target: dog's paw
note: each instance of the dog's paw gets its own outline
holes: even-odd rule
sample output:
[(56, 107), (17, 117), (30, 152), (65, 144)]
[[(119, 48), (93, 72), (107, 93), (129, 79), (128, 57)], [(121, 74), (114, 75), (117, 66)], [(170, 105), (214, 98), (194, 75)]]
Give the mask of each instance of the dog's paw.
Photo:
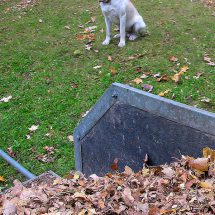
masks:
[(121, 48), (125, 46), (125, 41), (121, 42), (118, 44), (118, 48), (119, 47)]
[(136, 40), (138, 37), (137, 35), (133, 34), (132, 33), (129, 37), (129, 40), (132, 41)]
[(105, 42), (104, 40), (102, 44), (105, 45), (109, 45), (110, 41), (111, 40), (105, 40)]
[(116, 39), (120, 38), (120, 34), (116, 34), (116, 36), (115, 34), (113, 38)]

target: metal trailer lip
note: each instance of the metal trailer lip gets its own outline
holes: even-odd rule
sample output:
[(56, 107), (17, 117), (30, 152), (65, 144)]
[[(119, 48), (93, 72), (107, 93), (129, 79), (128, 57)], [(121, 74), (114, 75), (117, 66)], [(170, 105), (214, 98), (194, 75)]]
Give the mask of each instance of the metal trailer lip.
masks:
[(2, 150), (0, 148), (0, 157), (1, 157), (6, 161), (18, 171), (28, 179), (31, 180), (36, 178), (36, 175), (35, 175), (29, 171), (16, 161), (6, 153)]
[(207, 111), (184, 104), (162, 97), (149, 93), (143, 91), (126, 85), (117, 83), (113, 83), (105, 92), (95, 105), (86, 116), (78, 125), (74, 130), (75, 152), (75, 162), (76, 170), (82, 171), (82, 166), (81, 141), (91, 129), (95, 126), (97, 121), (117, 102), (121, 102), (151, 113), (156, 115), (181, 124), (209, 134), (215, 136), (215, 114)]

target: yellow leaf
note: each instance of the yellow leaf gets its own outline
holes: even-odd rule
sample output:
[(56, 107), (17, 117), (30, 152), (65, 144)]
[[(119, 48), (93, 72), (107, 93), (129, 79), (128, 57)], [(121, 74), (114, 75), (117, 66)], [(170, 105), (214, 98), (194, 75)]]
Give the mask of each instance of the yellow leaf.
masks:
[(143, 83), (142, 79), (138, 78), (137, 78), (132, 81), (137, 84)]
[(150, 171), (149, 169), (145, 168), (143, 168), (142, 171), (142, 175), (146, 177), (147, 176), (149, 175)]
[(84, 214), (88, 211), (86, 209), (82, 209), (82, 211), (77, 214), (80, 215), (86, 215)]
[(170, 78), (174, 81), (176, 82), (174, 83), (179, 83), (181, 78), (181, 75), (178, 73), (175, 74), (175, 75)]
[(5, 180), (3, 176), (0, 176), (0, 182), (4, 182)]
[(158, 95), (162, 97), (166, 96), (170, 91), (169, 89), (163, 92), (160, 92)]
[(204, 181), (206, 182), (200, 182), (199, 184), (202, 188), (209, 189), (213, 189), (214, 187), (213, 188), (213, 183), (211, 182)]
[(188, 66), (183, 66), (180, 71), (179, 74), (182, 75), (187, 72), (188, 68), (189, 70)]
[(80, 175), (76, 174), (75, 174), (73, 178), (77, 180), (78, 179), (80, 178)]
[(210, 161), (214, 162), (215, 160), (215, 150), (213, 150), (208, 147), (207, 147), (203, 149), (203, 156), (206, 158), (210, 158)]

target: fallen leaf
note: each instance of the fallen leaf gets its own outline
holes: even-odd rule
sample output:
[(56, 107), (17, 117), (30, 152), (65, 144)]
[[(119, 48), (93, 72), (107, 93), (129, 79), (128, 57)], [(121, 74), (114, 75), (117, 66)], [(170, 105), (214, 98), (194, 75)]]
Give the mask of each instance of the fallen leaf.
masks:
[(209, 158), (211, 162), (215, 162), (215, 150), (208, 148), (210, 147), (207, 147), (203, 148), (203, 154), (204, 158)]
[(116, 171), (118, 170), (118, 165), (119, 161), (116, 157), (116, 159), (114, 159), (114, 161), (112, 165), (111, 166), (111, 170)]
[(178, 84), (180, 82), (181, 76), (179, 73), (176, 73), (175, 75), (170, 78), (174, 81), (174, 82)]
[(139, 77), (142, 79), (145, 79), (149, 77), (145, 74), (143, 74)]
[(136, 73), (138, 73), (142, 72), (142, 67), (139, 66), (135, 68)]
[(4, 97), (0, 99), (0, 102), (5, 103), (9, 102), (12, 98), (12, 96), (7, 96), (9, 97)]
[(130, 167), (126, 166), (125, 167), (124, 173), (127, 175), (132, 175), (134, 173), (132, 169)]
[(69, 135), (68, 138), (68, 139), (70, 142), (74, 142), (74, 138), (73, 135)]
[(213, 187), (214, 189), (213, 182), (206, 181), (204, 182), (200, 182), (199, 184), (202, 188), (207, 189), (211, 189), (212, 191)]
[(70, 30), (71, 30), (70, 26), (64, 26), (65, 29)]
[(150, 93), (151, 91), (152, 93), (153, 87), (153, 86), (148, 84), (144, 84), (143, 87), (143, 89)]
[(3, 176), (0, 176), (0, 182), (4, 182), (5, 180)]
[(32, 125), (29, 129), (29, 131), (34, 132), (39, 128), (39, 125)]
[(108, 56), (108, 61), (113, 61), (113, 60), (112, 56)]
[(157, 78), (161, 76), (161, 74), (159, 73), (157, 73), (152, 75), (154, 76), (152, 77)]
[(79, 174), (75, 174), (73, 178), (77, 180), (78, 178), (79, 180), (80, 176)]
[(202, 102), (209, 103), (211, 102), (211, 99), (209, 98), (205, 98), (204, 96), (201, 100)]
[(8, 155), (14, 158), (16, 157), (16, 153), (13, 151), (12, 147), (10, 147), (7, 149), (7, 153), (10, 154)]
[(159, 78), (156, 79), (157, 82), (166, 81), (170, 80), (168, 79), (170, 78), (166, 75), (168, 74), (165, 74), (163, 75)]
[(103, 67), (100, 65), (95, 66), (93, 68), (95, 69), (99, 69)]
[(188, 66), (183, 66), (180, 71), (179, 74), (182, 75), (185, 73), (186, 73), (189, 68)]
[(134, 202), (134, 197), (132, 196), (131, 189), (127, 187), (126, 187), (123, 192), (122, 195), (123, 198), (126, 205), (131, 206)]
[(144, 57), (144, 54), (136, 54), (131, 56), (130, 57), (129, 55), (128, 60), (132, 60), (137, 59)]
[(168, 59), (172, 62), (177, 62), (178, 60), (178, 58), (174, 56), (172, 56)]
[(195, 79), (199, 79), (200, 77), (201, 76), (205, 73), (202, 72), (197, 72), (195, 76), (192, 77)]
[(190, 189), (193, 185), (197, 183), (196, 179), (193, 179), (185, 183), (185, 187), (187, 190), (191, 190)]
[(110, 71), (112, 75), (113, 76), (117, 74), (117, 70), (115, 68), (111, 68)]
[(28, 140), (32, 138), (31, 137), (28, 133), (26, 136), (27, 141)]
[(98, 27), (96, 26), (92, 26), (85, 28), (84, 33), (91, 33), (96, 31), (94, 30)]
[(162, 97), (166, 96), (170, 91), (169, 89), (167, 90), (163, 91), (165, 92), (160, 92), (158, 95)]
[(196, 158), (198, 159), (190, 160), (188, 163), (188, 165), (193, 169), (198, 170), (203, 172), (208, 171), (209, 167), (209, 159), (207, 158)]
[(215, 66), (215, 62), (212, 61), (208, 54), (205, 54), (204, 57), (204, 61), (207, 62), (208, 65), (211, 66)]
[(95, 34), (91, 33), (89, 34), (78, 34), (76, 37), (77, 40), (85, 40), (86, 39), (95, 40), (96, 38)]
[(142, 79), (138, 78), (135, 79), (131, 82), (135, 82), (133, 83), (138, 84), (143, 83)]
[(172, 178), (174, 176), (175, 172), (171, 167), (163, 167), (162, 173), (164, 173), (164, 175), (170, 178)]

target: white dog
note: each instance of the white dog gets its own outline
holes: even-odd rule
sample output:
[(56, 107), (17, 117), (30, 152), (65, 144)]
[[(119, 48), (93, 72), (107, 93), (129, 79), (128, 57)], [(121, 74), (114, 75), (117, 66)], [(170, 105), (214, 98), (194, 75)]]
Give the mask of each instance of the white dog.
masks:
[(99, 0), (102, 12), (105, 18), (106, 26), (106, 38), (104, 42), (103, 41), (103, 45), (107, 45), (110, 43), (111, 37), (111, 27), (112, 23), (114, 23), (118, 25), (120, 30), (120, 34), (115, 35), (114, 38), (120, 38), (120, 41), (118, 45), (120, 47), (124, 47), (125, 43), (126, 35), (128, 36), (129, 40), (134, 40), (138, 38), (139, 36), (143, 36), (146, 32), (146, 25), (142, 17), (138, 12), (137, 10), (131, 2), (130, 0)]

